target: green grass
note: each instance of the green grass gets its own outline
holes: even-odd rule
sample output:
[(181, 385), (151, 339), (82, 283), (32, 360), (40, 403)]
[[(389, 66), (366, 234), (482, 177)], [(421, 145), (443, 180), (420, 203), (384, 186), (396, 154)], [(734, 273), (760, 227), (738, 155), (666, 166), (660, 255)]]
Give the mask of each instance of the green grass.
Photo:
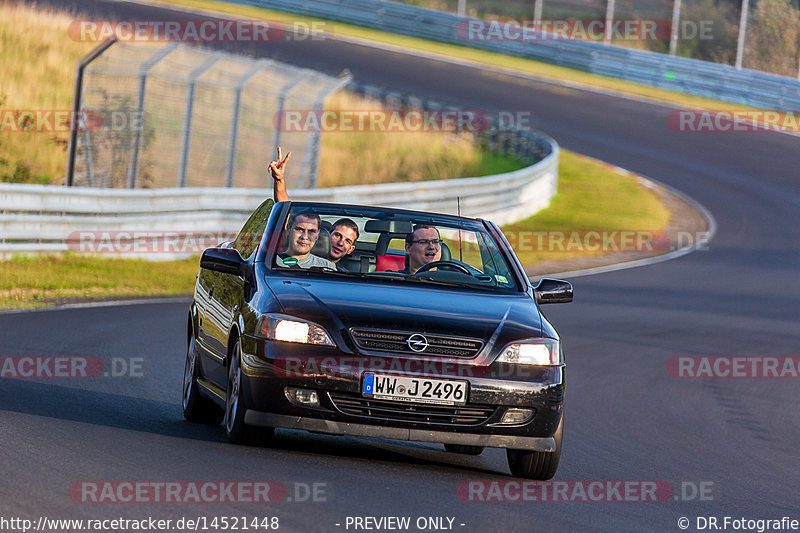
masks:
[[(72, 253), (61, 256), (18, 258), (0, 262), (0, 308), (37, 307), (69, 299), (188, 294), (192, 292), (198, 267), (198, 257), (180, 261), (150, 262), (139, 260), (83, 256)], [(633, 177), (619, 174), (600, 162), (563, 150), (559, 190), (548, 208), (529, 218), (502, 228), (504, 232), (600, 229), (605, 230), (640, 228), (656, 230), (663, 229), (669, 220), (669, 214), (652, 191), (645, 188)], [(518, 250), (519, 257), (526, 266), (547, 259), (569, 257), (566, 253), (551, 254)]]
[[(662, 231), (669, 222), (670, 213), (654, 192), (646, 188), (634, 177), (617, 173), (608, 166), (590, 158), (562, 149), (561, 153), (558, 192), (553, 198), (549, 207), (526, 219), (503, 227), (504, 233), (517, 235), (526, 231), (613, 231), (618, 230), (645, 231)], [(529, 266), (545, 260), (564, 259), (586, 255), (592, 252), (544, 251), (536, 249), (521, 249), (511, 237), (511, 243), (524, 266)]]
[(184, 260), (156, 262), (134, 259), (107, 258), (96, 256), (86, 256), (69, 253), (60, 256), (20, 257), (0, 262), (0, 309), (39, 307), (66, 300), (98, 298), (188, 294), (192, 293), (200, 259), (196, 257)]

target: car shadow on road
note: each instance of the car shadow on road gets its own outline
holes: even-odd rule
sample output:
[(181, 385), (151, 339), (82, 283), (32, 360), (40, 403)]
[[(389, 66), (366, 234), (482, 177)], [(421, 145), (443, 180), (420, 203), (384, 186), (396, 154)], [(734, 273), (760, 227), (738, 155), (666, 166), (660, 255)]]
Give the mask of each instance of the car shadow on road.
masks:
[[(293, 453), (302, 453), (310, 456), (325, 457), (350, 458), (380, 462), (440, 468), (441, 470), (466, 471), (474, 474), (506, 476), (503, 471), (498, 472), (497, 466), (487, 464), (485, 456), (467, 456), (446, 452), (441, 444), (389, 440), (380, 438), (342, 436), (313, 433), (299, 430), (279, 430), (267, 447), (273, 450), (289, 451)], [(505, 467), (504, 460), (501, 468)]]
[(188, 423), (182, 418), (181, 407), (176, 403), (151, 400), (143, 398), (90, 390), (30, 380), (0, 378), (0, 411), (9, 411), (84, 423), (177, 437), (216, 442), (225, 441), (223, 431), (215, 431), (213, 427)]
[[(189, 423), (183, 419), (179, 404), (49, 383), (40, 381), (2, 378), (0, 390), (0, 412), (7, 411), (180, 438), (227, 444), (223, 427)], [(278, 430), (274, 438), (264, 450), (304, 454), (321, 458), (332, 457), (404, 464), (491, 475), (504, 475), (486, 462), (485, 458), (464, 456), (448, 453), (437, 443), (421, 443), (317, 434), (296, 430)]]

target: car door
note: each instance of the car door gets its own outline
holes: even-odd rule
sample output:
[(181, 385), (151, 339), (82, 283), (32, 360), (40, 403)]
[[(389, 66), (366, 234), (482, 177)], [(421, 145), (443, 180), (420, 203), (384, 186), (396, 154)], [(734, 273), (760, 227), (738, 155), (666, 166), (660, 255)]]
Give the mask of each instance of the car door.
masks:
[[(211, 357), (217, 363), (206, 369), (206, 376), (223, 389), (226, 384), (227, 376), (225, 362), (227, 355), (230, 331), (244, 302), (245, 280), (240, 276), (232, 274), (214, 272), (208, 278), (212, 285), (206, 313), (206, 322), (208, 326), (205, 330), (208, 345), (214, 353)], [(232, 245), (245, 260), (252, 260), (260, 242), (274, 203), (273, 199), (268, 199), (257, 208), (243, 226)]]

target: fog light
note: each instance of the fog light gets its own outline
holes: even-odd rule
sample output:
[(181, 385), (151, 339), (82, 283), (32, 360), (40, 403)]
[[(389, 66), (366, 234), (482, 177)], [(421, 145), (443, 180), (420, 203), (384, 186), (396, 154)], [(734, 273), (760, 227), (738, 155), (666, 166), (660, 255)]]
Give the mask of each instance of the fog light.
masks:
[(533, 409), (509, 408), (504, 414), (500, 423), (508, 425), (514, 425), (526, 423), (533, 417)]
[(314, 407), (319, 407), (320, 404), (317, 392), (312, 390), (297, 388), (290, 388), (286, 387), (285, 392), (288, 399), (293, 403), (305, 406)]

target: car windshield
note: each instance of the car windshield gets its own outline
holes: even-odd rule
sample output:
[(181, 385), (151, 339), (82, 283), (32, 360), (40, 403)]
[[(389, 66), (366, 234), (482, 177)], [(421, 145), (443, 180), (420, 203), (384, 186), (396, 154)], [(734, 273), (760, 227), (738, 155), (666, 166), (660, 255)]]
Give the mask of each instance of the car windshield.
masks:
[(294, 203), (283, 224), (283, 231), (272, 254), (271, 268), (323, 273), (334, 276), (436, 284), (492, 290), (521, 291), (501, 248), (481, 221), (441, 215), (379, 208)]

